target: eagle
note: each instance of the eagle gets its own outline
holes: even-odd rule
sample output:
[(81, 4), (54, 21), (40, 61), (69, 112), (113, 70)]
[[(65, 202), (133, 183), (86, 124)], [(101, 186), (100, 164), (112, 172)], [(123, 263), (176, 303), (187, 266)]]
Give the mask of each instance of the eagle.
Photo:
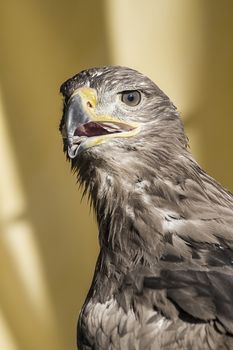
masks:
[(188, 142), (180, 116), (175, 106), (153, 81), (139, 72), (129, 68), (117, 66), (105, 66), (82, 71), (63, 83), (61, 87), (64, 103), (63, 113), (60, 125), (64, 146), (64, 151), (83, 189), (88, 195), (97, 218), (100, 248), (92, 283), (79, 317), (77, 336), (79, 350), (102, 349), (147, 350), (233, 350), (233, 195), (206, 173), (190, 154)]

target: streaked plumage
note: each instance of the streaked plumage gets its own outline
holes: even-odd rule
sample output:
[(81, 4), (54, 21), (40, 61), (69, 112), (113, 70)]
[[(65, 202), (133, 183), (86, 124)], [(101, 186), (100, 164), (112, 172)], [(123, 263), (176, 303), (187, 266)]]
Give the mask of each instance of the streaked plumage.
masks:
[[(99, 229), (100, 252), (92, 284), (79, 318), (78, 333), (78, 349), (109, 349), (202, 350), (233, 349), (233, 196), (202, 170), (187, 149), (187, 141), (178, 112), (167, 96), (148, 78), (133, 70), (121, 67), (103, 67), (83, 71), (64, 83), (61, 88), (65, 100), (63, 115), (60, 128), (64, 139), (64, 149), (71, 159), (73, 168), (77, 171), (79, 181), (89, 195), (96, 213)], [(137, 90), (141, 93), (141, 101), (135, 106), (124, 104), (121, 92)]]

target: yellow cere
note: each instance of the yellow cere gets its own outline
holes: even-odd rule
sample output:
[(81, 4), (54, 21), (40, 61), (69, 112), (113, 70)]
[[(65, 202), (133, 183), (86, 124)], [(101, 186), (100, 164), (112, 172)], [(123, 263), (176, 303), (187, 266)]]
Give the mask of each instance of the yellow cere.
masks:
[[(90, 102), (93, 108), (96, 107), (97, 99), (97, 93), (95, 89), (91, 88), (84, 87), (77, 90), (77, 91), (84, 102)], [(86, 106), (86, 103), (83, 105)]]

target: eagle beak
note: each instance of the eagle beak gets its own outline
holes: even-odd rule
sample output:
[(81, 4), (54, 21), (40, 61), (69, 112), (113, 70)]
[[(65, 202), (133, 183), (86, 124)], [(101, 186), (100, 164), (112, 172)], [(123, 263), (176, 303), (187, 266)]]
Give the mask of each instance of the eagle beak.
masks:
[(88, 115), (85, 112), (82, 105), (82, 100), (80, 95), (76, 94), (76, 95), (71, 97), (68, 103), (68, 104), (65, 117), (65, 121), (66, 135), (69, 147), (70, 146), (72, 146), (73, 140), (75, 134), (75, 130), (76, 130), (78, 125), (80, 124), (84, 124), (89, 121)]
[(69, 157), (73, 159), (79, 154), (86, 149), (105, 142), (109, 139), (117, 137), (130, 137), (136, 135), (139, 131), (139, 125), (133, 122), (129, 122), (107, 115), (99, 115), (95, 112), (97, 101), (97, 94), (95, 89), (83, 87), (74, 91), (69, 100), (65, 109), (64, 122), (63, 136), (67, 143), (67, 149)]

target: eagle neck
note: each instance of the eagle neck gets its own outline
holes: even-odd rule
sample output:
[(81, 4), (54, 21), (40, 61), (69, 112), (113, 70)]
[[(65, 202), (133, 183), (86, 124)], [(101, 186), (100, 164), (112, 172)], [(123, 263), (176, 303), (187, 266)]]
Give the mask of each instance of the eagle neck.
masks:
[(164, 211), (168, 210), (177, 206), (177, 212), (179, 212), (180, 200), (180, 195), (177, 189), (178, 183), (183, 179), (192, 178), (196, 182), (201, 184), (201, 180), (198, 174), (198, 168), (188, 152), (176, 152), (178, 156), (174, 157), (175, 152), (165, 152), (161, 155), (157, 154), (152, 157), (145, 154), (139, 158), (133, 153), (127, 155), (128, 167), (122, 162), (123, 154), (113, 160), (109, 159), (100, 163), (93, 161), (82, 171), (82, 166), (80, 169), (80, 176), (85, 185), (86, 191), (89, 192), (96, 215), (99, 229), (99, 236), (100, 248), (106, 255), (118, 257), (129, 265), (142, 263), (147, 264), (153, 263), (162, 256), (164, 245), (164, 232), (163, 228), (164, 220)]

